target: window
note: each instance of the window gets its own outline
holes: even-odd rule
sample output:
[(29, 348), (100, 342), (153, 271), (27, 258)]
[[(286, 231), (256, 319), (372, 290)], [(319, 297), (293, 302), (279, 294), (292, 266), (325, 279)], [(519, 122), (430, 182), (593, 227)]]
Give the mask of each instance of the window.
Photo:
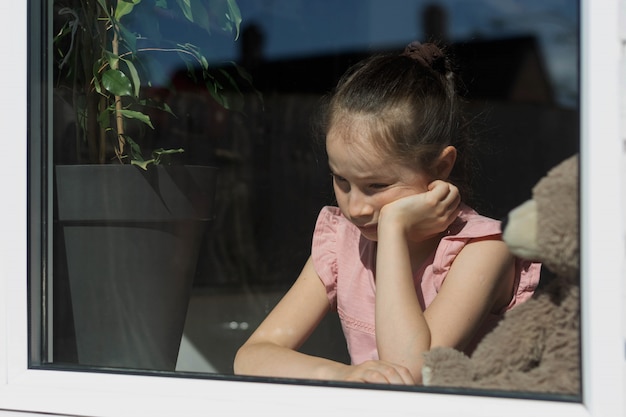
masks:
[[(400, 413), (410, 410), (439, 410), (442, 416), (458, 412), (499, 415), (522, 401), (525, 412), (560, 415), (607, 415), (624, 408), (620, 399), (624, 389), (624, 330), (615, 318), (624, 316), (619, 304), (623, 301), (621, 266), (623, 255), (622, 233), (615, 230), (615, 224), (606, 220), (620, 218), (620, 196), (603, 193), (605, 183), (612, 189), (619, 189), (621, 150), (617, 137), (618, 107), (614, 73), (618, 63), (617, 25), (613, 20), (618, 15), (617, 2), (599, 11), (583, 2), (582, 111), (583, 205), (582, 241), (594, 243), (583, 247), (583, 358), (585, 367), (583, 404), (468, 396), (459, 392), (440, 394), (334, 388), (329, 383), (312, 386), (234, 381), (218, 377), (206, 380), (197, 377), (181, 378), (170, 375), (158, 376), (135, 371), (119, 374), (100, 369), (96, 372), (33, 369), (28, 363), (37, 365), (45, 339), (28, 338), (27, 317), (27, 238), (34, 239), (27, 228), (26, 201), (34, 202), (32, 196), (27, 196), (26, 168), (27, 152), (26, 145), (12, 149), (2, 170), (3, 188), (15, 196), (4, 203), (2, 251), (4, 269), (1, 276), (3, 285), (0, 340), (8, 352), (0, 362), (0, 369), (4, 377), (0, 390), (0, 409), (38, 411), (65, 414), (96, 415), (142, 414), (148, 406), (153, 414), (197, 414), (216, 409), (253, 412), (271, 407), (282, 410), (299, 409), (303, 403), (322, 413), (327, 408), (316, 399), (320, 396), (343, 408), (343, 414), (356, 414), (385, 405), (385, 410)], [(26, 86), (31, 85), (31, 104), (37, 87), (36, 83), (26, 84), (26, 6), (5, 5), (8, 14), (16, 17), (3, 31), (7, 39), (15, 39), (16, 43), (7, 45), (9, 55), (15, 57), (17, 68), (3, 85), (15, 100), (4, 105), (3, 114), (15, 115), (7, 127), (8, 137), (25, 138), (26, 113), (14, 109), (26, 109)], [(604, 66), (591, 65), (600, 61), (612, 64)], [(602, 285), (597, 285), (597, 274), (603, 277)], [(27, 340), (36, 341), (29, 347)], [(607, 100), (615, 105), (606, 106)]]

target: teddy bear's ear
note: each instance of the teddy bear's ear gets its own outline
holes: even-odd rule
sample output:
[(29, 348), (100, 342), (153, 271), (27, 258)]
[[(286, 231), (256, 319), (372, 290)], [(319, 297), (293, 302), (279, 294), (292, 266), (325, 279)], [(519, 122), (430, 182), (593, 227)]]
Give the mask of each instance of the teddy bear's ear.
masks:
[(540, 253), (540, 249), (537, 243), (537, 205), (535, 201), (531, 199), (512, 210), (502, 224), (503, 240), (507, 245), (513, 254), (523, 259), (531, 260), (535, 260), (539, 259)]

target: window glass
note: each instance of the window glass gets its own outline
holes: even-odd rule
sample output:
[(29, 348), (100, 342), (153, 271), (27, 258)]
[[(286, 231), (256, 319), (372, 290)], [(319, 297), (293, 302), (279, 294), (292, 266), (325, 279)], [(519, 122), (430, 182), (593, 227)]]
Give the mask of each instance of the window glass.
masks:
[[(41, 263), (32, 273), (33, 304), (32, 367), (128, 371), (188, 372), (232, 376), (234, 354), (292, 284), (309, 255), (314, 224), (321, 207), (335, 203), (326, 158), (317, 127), (320, 106), (345, 71), (356, 62), (375, 53), (400, 52), (410, 41), (436, 39), (445, 44), (457, 63), (467, 109), (475, 124), (479, 169), (474, 180), (475, 209), (490, 217), (501, 218), (531, 195), (532, 186), (553, 166), (579, 150), (578, 66), (578, 2), (557, 0), (496, 2), (485, 0), (454, 0), (431, 2), (417, 0), (283, 1), (226, 0), (193, 3), (156, 1), (130, 2), (55, 0), (47, 11), (50, 62), (43, 62), (41, 71), (48, 79), (40, 101), (51, 105), (42, 115), (49, 118), (47, 140), (39, 144), (42, 170)], [(350, 361), (337, 315), (329, 314), (301, 349), (305, 352), (345, 362)]]

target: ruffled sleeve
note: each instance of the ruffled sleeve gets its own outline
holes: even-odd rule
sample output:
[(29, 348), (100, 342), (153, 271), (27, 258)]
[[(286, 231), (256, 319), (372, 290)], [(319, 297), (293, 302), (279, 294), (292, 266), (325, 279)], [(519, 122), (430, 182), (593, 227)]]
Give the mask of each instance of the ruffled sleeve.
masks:
[(516, 271), (515, 294), (508, 306), (503, 309), (502, 313), (531, 298), (535, 291), (539, 283), (541, 268), (541, 264), (539, 263), (517, 258), (516, 261)]
[(311, 256), (314, 267), (321, 280), (325, 286), (327, 295), (332, 309), (336, 311), (337, 305), (337, 281), (338, 271), (337, 256), (338, 252), (337, 247), (337, 238), (340, 219), (340, 213), (338, 208), (334, 207), (324, 207), (319, 214), (314, 231), (312, 245)]

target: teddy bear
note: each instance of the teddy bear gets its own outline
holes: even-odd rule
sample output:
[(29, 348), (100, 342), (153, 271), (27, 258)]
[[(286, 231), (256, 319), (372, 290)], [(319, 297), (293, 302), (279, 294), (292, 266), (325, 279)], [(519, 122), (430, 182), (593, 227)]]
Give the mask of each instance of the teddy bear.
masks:
[(506, 312), (496, 327), (481, 340), (470, 357), (452, 348), (438, 347), (426, 353), (422, 372), (424, 386), (451, 387), (574, 395), (580, 395), (579, 274), (578, 155), (574, 155), (553, 168), (533, 187), (531, 199), (511, 211), (502, 226), (504, 241), (512, 253), (520, 258), (542, 262), (542, 273), (540, 283), (531, 299)]

